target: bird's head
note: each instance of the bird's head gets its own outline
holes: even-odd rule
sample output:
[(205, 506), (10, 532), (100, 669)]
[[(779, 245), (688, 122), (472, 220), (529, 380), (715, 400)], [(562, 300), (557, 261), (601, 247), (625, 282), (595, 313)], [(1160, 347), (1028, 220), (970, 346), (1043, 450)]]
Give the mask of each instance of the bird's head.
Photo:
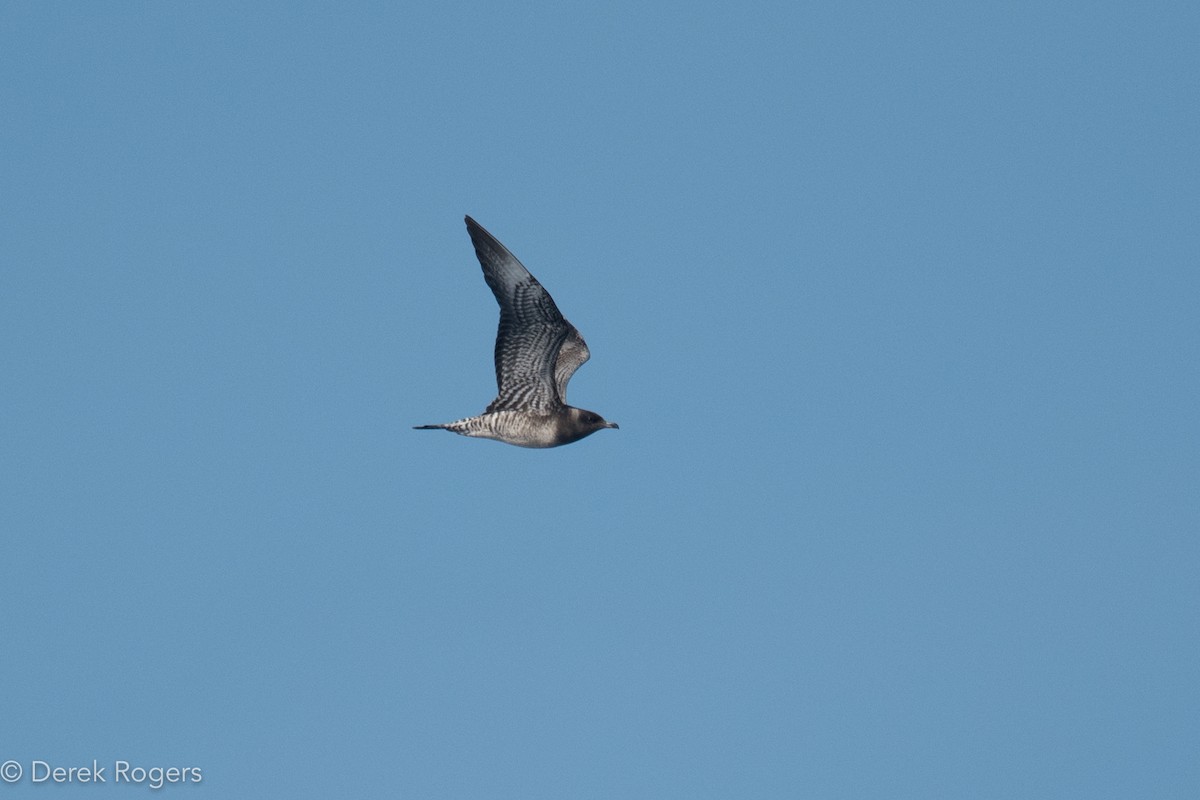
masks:
[(616, 423), (607, 421), (595, 412), (571, 407), (569, 411), (571, 426), (578, 434), (577, 438), (583, 438), (603, 428), (620, 429)]

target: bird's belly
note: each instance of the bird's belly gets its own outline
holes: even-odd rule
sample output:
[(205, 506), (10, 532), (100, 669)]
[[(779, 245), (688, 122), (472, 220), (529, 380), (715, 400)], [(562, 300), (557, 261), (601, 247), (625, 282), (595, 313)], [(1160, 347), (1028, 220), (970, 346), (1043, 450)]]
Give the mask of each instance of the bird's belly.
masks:
[(501, 411), (483, 415), (479, 419), (484, 423), (469, 434), (476, 437), (493, 439), (517, 446), (529, 448), (547, 448), (564, 444), (559, 435), (558, 426), (554, 417), (550, 415), (532, 415), (520, 412)]

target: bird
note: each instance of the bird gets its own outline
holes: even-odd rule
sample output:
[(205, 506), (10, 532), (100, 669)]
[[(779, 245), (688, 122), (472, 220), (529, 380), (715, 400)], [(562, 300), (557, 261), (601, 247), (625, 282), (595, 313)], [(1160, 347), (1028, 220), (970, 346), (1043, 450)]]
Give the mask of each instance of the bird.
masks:
[(549, 293), (508, 249), (469, 215), (464, 220), (486, 281), (499, 305), (500, 313), (494, 356), (498, 394), (482, 414), (443, 424), (413, 426), (418, 430), (445, 430), (468, 437), (487, 438), (526, 448), (551, 448), (575, 442), (602, 429), (620, 429), (616, 423), (607, 421), (597, 413), (566, 405), (566, 389), (571, 376), (590, 358), (590, 351), (578, 330), (564, 318)]

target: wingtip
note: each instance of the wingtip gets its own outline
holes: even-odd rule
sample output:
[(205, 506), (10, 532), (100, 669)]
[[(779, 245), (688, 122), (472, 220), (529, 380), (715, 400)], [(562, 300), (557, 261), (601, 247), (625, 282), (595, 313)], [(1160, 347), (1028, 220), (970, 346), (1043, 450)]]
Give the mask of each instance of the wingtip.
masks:
[(468, 233), (473, 241), (482, 238), (494, 238), (485, 228), (469, 215), (465, 215), (464, 219)]
[(469, 215), (465, 215), (465, 221), (469, 235), (481, 259), (485, 258), (485, 254), (487, 250), (495, 251), (498, 255), (516, 259), (498, 239)]

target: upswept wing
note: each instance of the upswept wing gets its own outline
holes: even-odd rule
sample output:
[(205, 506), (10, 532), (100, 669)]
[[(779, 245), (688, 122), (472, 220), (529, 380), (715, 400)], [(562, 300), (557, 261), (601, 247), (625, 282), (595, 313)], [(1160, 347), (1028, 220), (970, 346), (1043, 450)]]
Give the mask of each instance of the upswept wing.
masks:
[(560, 348), (557, 357), (554, 372), (555, 383), (559, 398), (564, 404), (566, 401), (566, 391), (568, 382), (577, 369), (589, 359), (590, 353), (585, 342), (576, 328), (568, 323), (569, 331), (567, 336)]
[(492, 290), (500, 308), (500, 318), (495, 348), (495, 360), (498, 394), (486, 412), (508, 409), (520, 409), (548, 412), (562, 406), (567, 383), (577, 368), (587, 360), (589, 354), (586, 345), (576, 329), (562, 316), (550, 295), (507, 248), (468, 215), (466, 224), (487, 283)]

